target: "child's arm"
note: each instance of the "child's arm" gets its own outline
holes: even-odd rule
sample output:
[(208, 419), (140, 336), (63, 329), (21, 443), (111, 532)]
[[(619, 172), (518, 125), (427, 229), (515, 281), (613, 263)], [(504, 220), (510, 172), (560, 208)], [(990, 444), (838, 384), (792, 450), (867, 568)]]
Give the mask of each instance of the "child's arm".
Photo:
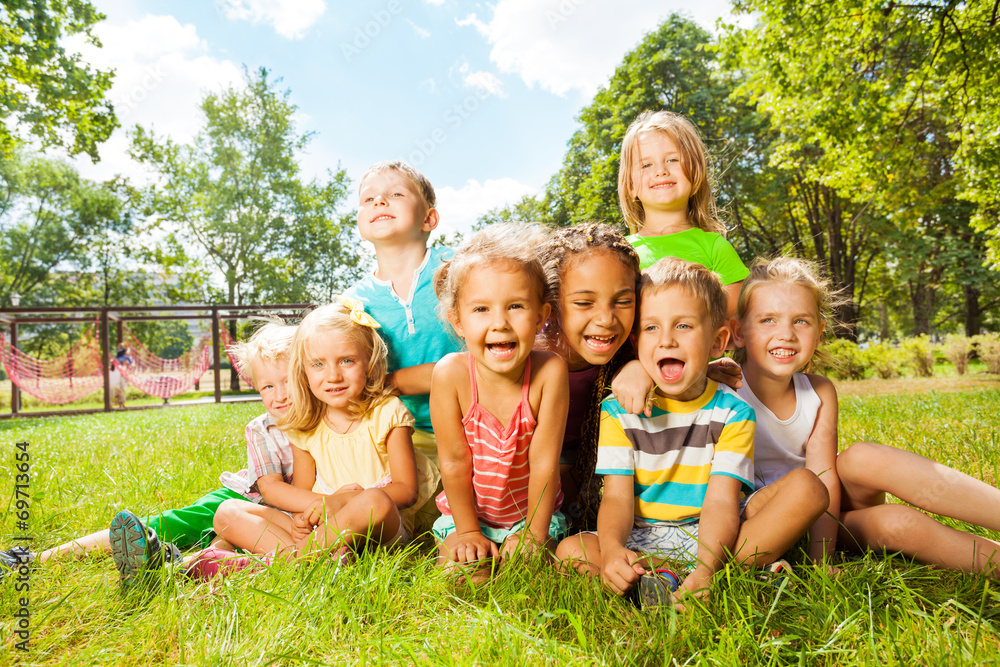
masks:
[(431, 390), (432, 378), (435, 363), (426, 363), (418, 365), (399, 369), (389, 374), (387, 380), (395, 386), (400, 395), (407, 396), (429, 394)]
[(439, 361), (434, 369), (430, 402), (431, 417), (437, 442), (442, 481), (455, 525), (456, 541), (450, 555), (453, 560), (459, 562), (471, 562), (498, 555), (498, 547), (481, 533), (476, 512), (472, 482), (472, 459), (462, 423), (463, 412), (460, 401), (458, 387), (468, 385), (468, 374), (466, 370), (466, 358), (464, 354), (451, 354)]
[(568, 402), (569, 390), (567, 365), (561, 358), (551, 352), (531, 352), (534, 372), (530, 382), (538, 382), (541, 386), (541, 395), (537, 412), (536, 426), (529, 448), (528, 523), (526, 527), (533, 539), (524, 543), (525, 547), (544, 546), (550, 539), (549, 528), (560, 486), (559, 460), (568, 413)]
[(634, 475), (605, 475), (603, 495), (598, 513), (597, 528), (601, 554), (601, 574), (603, 582), (617, 594), (621, 595), (633, 587), (639, 576), (646, 571), (638, 562), (640, 555), (624, 546), (634, 525)]
[[(644, 414), (650, 418), (652, 408), (654, 383), (637, 359), (625, 364), (612, 381), (611, 388), (613, 394), (624, 410), (632, 414)], [(708, 365), (708, 378), (735, 389), (742, 387), (742, 372), (738, 363), (725, 357), (711, 361)]]
[(406, 508), (411, 506), (417, 501), (417, 476), (415, 456), (412, 441), (411, 428), (407, 426), (391, 429), (386, 440), (392, 482), (381, 489), (391, 498), (398, 508)]
[(314, 509), (320, 500), (324, 501), (326, 511), (331, 514), (337, 511), (353, 497), (358, 494), (361, 490), (339, 490), (332, 494), (326, 495), (315, 493), (311, 491), (316, 481), (316, 469), (315, 460), (309, 452), (293, 444), (293, 485), (296, 491), (296, 499), (310, 498), (299, 510), (290, 509), (286, 511), (304, 511)]
[(742, 481), (728, 475), (710, 475), (699, 523), (697, 565), (682, 583), (678, 591), (679, 598), (689, 594), (704, 595), (710, 586), (712, 577), (729, 559), (739, 530), (739, 495)]
[(305, 489), (286, 483), (280, 473), (272, 473), (257, 479), (256, 484), (258, 490), (266, 504), (279, 509), (291, 512), (301, 512), (310, 506), (320, 495), (313, 492), (309, 489)]
[(805, 467), (816, 474), (829, 491), (830, 501), (827, 512), (818, 519), (810, 531), (809, 555), (814, 561), (822, 563), (835, 552), (840, 516), (840, 483), (836, 468), (838, 445), (838, 402), (836, 389), (830, 380), (822, 376), (808, 375), (809, 380), (821, 400), (821, 404), (813, 430), (806, 444), (806, 456)]
[[(736, 316), (739, 294), (742, 287), (743, 281), (733, 283), (724, 285), (724, 289), (727, 295), (727, 311), (726, 320), (727, 322)], [(730, 340), (730, 349), (732, 349), (732, 340)]]

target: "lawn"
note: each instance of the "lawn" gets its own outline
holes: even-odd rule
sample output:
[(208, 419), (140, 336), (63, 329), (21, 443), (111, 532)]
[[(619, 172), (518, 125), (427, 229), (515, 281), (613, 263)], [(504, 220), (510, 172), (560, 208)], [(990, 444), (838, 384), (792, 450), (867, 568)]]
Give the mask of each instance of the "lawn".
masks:
[[(473, 664), (771, 664), (969, 664), (992, 660), (1000, 653), (1000, 594), (985, 578), (932, 570), (897, 557), (843, 558), (841, 576), (833, 581), (812, 567), (800, 566), (778, 589), (734, 567), (719, 574), (711, 598), (682, 616), (670, 612), (644, 613), (579, 575), (562, 575), (540, 561), (506, 567), (493, 582), (475, 589), (456, 585), (434, 567), (426, 543), (401, 551), (367, 554), (335, 576), (326, 561), (239, 573), (219, 583), (199, 584), (168, 574), (146, 595), (122, 596), (111, 559), (97, 557), (52, 563), (32, 570), (30, 581), (31, 642), (28, 654), (16, 650), (15, 615), (21, 606), (14, 576), (0, 584), (0, 664), (88, 665), (175, 664), (231, 665), (380, 663)], [(0, 421), (0, 481), (8, 509), (0, 522), (3, 547), (19, 534), (14, 510), (15, 442), (29, 442), (32, 505), (29, 531), (39, 548), (106, 527), (117, 509), (128, 507), (141, 514), (182, 505), (217, 487), (220, 471), (240, 469), (245, 461), (242, 425), (261, 410), (259, 402), (44, 419)], [(923, 393), (885, 393), (874, 384), (847, 388), (841, 402), (841, 445), (865, 439), (912, 449), (997, 485), (1000, 474), (1000, 390), (995, 382), (970, 386), (939, 379)]]

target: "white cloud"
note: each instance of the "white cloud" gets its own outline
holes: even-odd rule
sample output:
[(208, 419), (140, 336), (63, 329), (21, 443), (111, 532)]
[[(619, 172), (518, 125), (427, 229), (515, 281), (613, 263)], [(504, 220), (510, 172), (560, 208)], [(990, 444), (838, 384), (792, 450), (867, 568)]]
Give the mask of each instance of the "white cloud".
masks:
[(635, 47), (645, 34), (673, 12), (685, 13), (710, 30), (719, 16), (729, 16), (730, 0), (703, 0), (697, 4), (673, 0), (658, 2), (623, 0), (613, 3), (588, 0), (497, 0), (488, 22), (473, 13), (455, 22), (460, 26), (471, 26), (484, 36), (492, 47), (490, 58), (503, 73), (517, 73), (529, 87), (537, 85), (558, 95), (565, 95), (573, 89), (588, 98), (608, 80), (625, 53)]
[(324, 0), (218, 0), (223, 15), (230, 20), (246, 20), (256, 24), (261, 22), (271, 24), (278, 34), (289, 39), (298, 39), (303, 37), (308, 28), (315, 24), (325, 11), (326, 7)]
[(440, 214), (440, 223), (436, 233), (448, 236), (457, 232), (468, 234), (478, 218), (492, 209), (517, 202), (524, 196), (538, 193), (538, 188), (521, 183), (512, 178), (489, 179), (482, 183), (474, 179), (469, 179), (462, 187), (457, 189), (450, 186), (436, 187), (438, 204), (437, 208)]
[(481, 91), (489, 95), (496, 96), (500, 98), (506, 98), (507, 96), (503, 89), (500, 79), (490, 72), (473, 70), (468, 62), (463, 62), (458, 68), (458, 72), (461, 76), (463, 85), (467, 87)]
[(411, 27), (420, 39), (425, 39), (431, 36), (430, 31), (426, 29), (419, 26), (409, 19), (404, 19)]
[(243, 85), (242, 69), (232, 61), (213, 58), (193, 25), (180, 23), (172, 16), (149, 15), (119, 24), (104, 21), (95, 28), (104, 47), (99, 49), (81, 42), (72, 43), (87, 62), (100, 69), (115, 68), (116, 76), (108, 96), (122, 125), (100, 149), (102, 161), (94, 166), (86, 157), (74, 160), (84, 177), (103, 180), (119, 173), (142, 180), (142, 169), (128, 157), (126, 131), (139, 124), (181, 142), (189, 141), (200, 128), (203, 121), (199, 106), (206, 92), (220, 90), (232, 85)]

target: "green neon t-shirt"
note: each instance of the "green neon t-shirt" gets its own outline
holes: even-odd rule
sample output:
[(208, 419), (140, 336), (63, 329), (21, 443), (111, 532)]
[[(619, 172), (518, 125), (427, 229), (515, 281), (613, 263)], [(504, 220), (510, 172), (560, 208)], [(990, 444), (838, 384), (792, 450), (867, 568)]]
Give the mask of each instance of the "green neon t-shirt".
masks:
[(642, 236), (634, 234), (627, 237), (627, 241), (635, 248), (640, 260), (640, 268), (644, 270), (662, 258), (672, 256), (703, 265), (719, 274), (724, 285), (741, 282), (749, 275), (749, 271), (740, 258), (731, 244), (718, 233), (704, 231), (698, 228), (692, 228), (682, 232), (661, 236)]

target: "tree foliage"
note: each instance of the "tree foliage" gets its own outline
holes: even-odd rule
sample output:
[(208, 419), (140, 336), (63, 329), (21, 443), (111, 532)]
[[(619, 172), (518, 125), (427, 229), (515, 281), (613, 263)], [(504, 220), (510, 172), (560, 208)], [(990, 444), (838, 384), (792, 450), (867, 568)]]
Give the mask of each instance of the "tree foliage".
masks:
[(112, 83), (113, 71), (92, 70), (76, 53), (67, 53), (64, 43), (67, 37), (81, 35), (91, 44), (100, 45), (91, 28), (104, 18), (87, 0), (4, 0), (0, 18), (0, 155), (10, 157), (26, 135), (35, 137), (45, 145), (64, 146), (71, 154), (86, 153), (94, 160), (98, 159), (97, 145), (108, 138), (118, 124), (113, 108), (104, 98)]
[(948, 164), (953, 195), (975, 203), (974, 222), (993, 236), (994, 262), (1000, 239), (1000, 134), (1000, 103), (995, 93), (997, 68), (1000, 63), (1000, 35), (997, 3), (944, 0), (929, 2), (886, 0), (838, 0), (803, 3), (780, 0), (736, 0), (736, 11), (755, 14), (757, 25), (749, 31), (731, 29), (725, 46), (747, 78), (741, 90), (782, 130), (772, 163), (795, 164), (803, 148), (818, 149), (820, 158), (808, 166), (808, 177), (840, 192), (857, 202), (882, 204), (889, 211), (904, 203), (917, 219), (936, 206), (940, 197), (924, 186), (944, 157)]
[(232, 88), (205, 96), (201, 106), (206, 121), (191, 145), (178, 144), (138, 125), (132, 133), (132, 156), (156, 170), (161, 180), (147, 192), (148, 211), (158, 216), (168, 241), (180, 255), (194, 248), (224, 287), (219, 299), (234, 304), (309, 299), (315, 289), (324, 294), (352, 279), (358, 258), (335, 208), (345, 197), (348, 182), (345, 172), (328, 173), (326, 181), (304, 181), (300, 178), (297, 153), (306, 147), (311, 135), (298, 133), (292, 116), (297, 108), (288, 101), (288, 92), (278, 90), (265, 69), (248, 75), (245, 89)]

